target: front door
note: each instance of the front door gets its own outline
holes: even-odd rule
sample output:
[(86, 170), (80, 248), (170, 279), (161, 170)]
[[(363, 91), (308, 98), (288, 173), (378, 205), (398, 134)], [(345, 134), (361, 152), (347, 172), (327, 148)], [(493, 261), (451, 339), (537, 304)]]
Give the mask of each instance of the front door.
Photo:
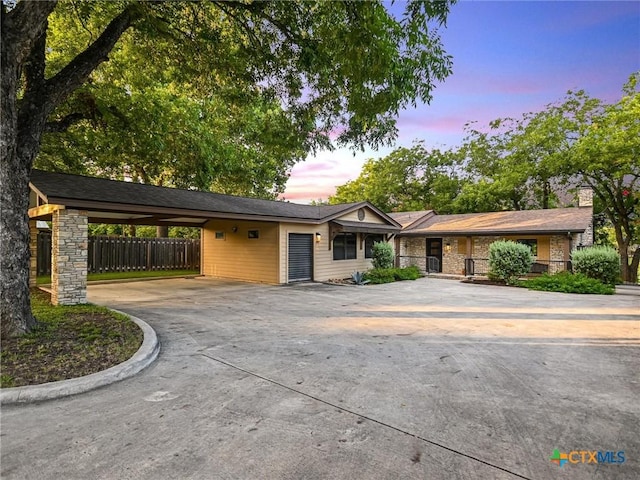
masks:
[(438, 273), (442, 272), (442, 239), (438, 238), (427, 238), (426, 241), (427, 269), (428, 273)]
[(312, 280), (313, 274), (313, 234), (297, 234), (289, 233), (288, 256), (288, 282), (303, 281)]

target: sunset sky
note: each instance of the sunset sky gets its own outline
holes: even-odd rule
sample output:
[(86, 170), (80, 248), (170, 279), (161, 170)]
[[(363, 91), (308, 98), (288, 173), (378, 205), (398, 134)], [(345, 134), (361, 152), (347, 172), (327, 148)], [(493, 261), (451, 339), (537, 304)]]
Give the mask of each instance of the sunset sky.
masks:
[(590, 1), (554, 2), (488, 1), (462, 1), (453, 6), (442, 34), (445, 50), (454, 58), (453, 74), (435, 89), (433, 103), (402, 111), (398, 120), (399, 135), (394, 146), (378, 150), (353, 153), (347, 149), (319, 153), (294, 167), (284, 195), (285, 200), (301, 203), (320, 198), (325, 199), (335, 192), (335, 187), (357, 177), (365, 159), (383, 157), (399, 146), (411, 146), (415, 140), (424, 140), (427, 147), (451, 147), (461, 144), (465, 122), (476, 121), (482, 126), (493, 119), (541, 110), (548, 104), (562, 99), (567, 91), (583, 89), (594, 97), (613, 102), (619, 98), (622, 87), (632, 72), (640, 71), (640, 1)]

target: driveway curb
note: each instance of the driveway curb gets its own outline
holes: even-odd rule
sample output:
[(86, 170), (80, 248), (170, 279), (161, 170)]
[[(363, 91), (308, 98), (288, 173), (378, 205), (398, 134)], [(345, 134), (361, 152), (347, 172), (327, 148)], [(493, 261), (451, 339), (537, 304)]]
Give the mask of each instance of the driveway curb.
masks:
[[(138, 318), (125, 314), (140, 327), (143, 332), (144, 338), (143, 343), (134, 355), (129, 359), (108, 369), (78, 378), (29, 386), (0, 389), (0, 405), (6, 405), (44, 401), (82, 393), (92, 390), (132, 377), (154, 362), (158, 355), (160, 347), (156, 333), (151, 326)], [(123, 313), (116, 310), (112, 310), (119, 313)]]

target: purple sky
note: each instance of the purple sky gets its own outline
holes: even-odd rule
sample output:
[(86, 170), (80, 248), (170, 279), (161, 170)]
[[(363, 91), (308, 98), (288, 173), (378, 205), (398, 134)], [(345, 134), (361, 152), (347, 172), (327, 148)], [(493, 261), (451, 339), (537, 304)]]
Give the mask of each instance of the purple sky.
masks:
[(620, 96), (621, 89), (631, 73), (640, 71), (640, 1), (595, 1), (545, 2), (498, 1), (462, 1), (453, 6), (442, 34), (445, 50), (454, 58), (453, 74), (435, 89), (431, 105), (421, 105), (401, 112), (398, 121), (399, 136), (394, 146), (378, 150), (354, 153), (347, 149), (319, 153), (294, 167), (284, 195), (285, 199), (301, 203), (320, 198), (325, 199), (335, 192), (335, 187), (357, 177), (365, 159), (383, 157), (399, 146), (411, 146), (415, 140), (424, 140), (427, 147), (452, 147), (460, 144), (464, 136), (463, 125), (472, 120), (483, 126), (491, 120), (508, 116), (518, 117), (525, 112), (541, 110), (548, 104), (562, 99), (567, 91), (583, 89), (590, 95), (614, 103)]

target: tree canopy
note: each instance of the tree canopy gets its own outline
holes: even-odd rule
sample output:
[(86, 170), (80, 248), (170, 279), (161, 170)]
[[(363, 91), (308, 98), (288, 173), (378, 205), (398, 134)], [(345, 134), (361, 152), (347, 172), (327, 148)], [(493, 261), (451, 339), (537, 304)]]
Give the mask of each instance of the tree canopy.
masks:
[[(135, 170), (136, 151), (177, 141), (181, 147), (159, 159), (165, 165), (184, 151), (197, 150), (192, 133), (178, 139), (170, 138), (181, 128), (162, 114), (157, 125), (166, 138), (122, 139), (113, 130), (119, 123), (134, 126), (143, 137), (150, 130), (142, 123), (170, 104), (183, 125), (201, 132), (216, 126), (238, 138), (235, 146), (247, 147), (247, 159), (260, 174), (264, 168), (259, 152), (265, 139), (276, 143), (268, 157), (275, 162), (276, 177), (287, 170), (277, 149), (280, 129), (292, 127), (284, 148), (296, 152), (330, 147), (332, 143), (359, 148), (389, 144), (395, 137), (397, 111), (419, 100), (429, 104), (435, 83), (444, 80), (451, 72), (451, 58), (444, 52), (437, 28), (445, 24), (450, 2), (408, 1), (400, 18), (391, 16), (381, 1), (356, 2), (306, 1), (194, 1), (152, 2), (129, 0), (105, 2), (1, 0), (1, 139), (0, 185), (2, 189), (0, 303), (4, 335), (28, 331), (35, 323), (30, 310), (28, 283), (29, 253), (27, 211), (30, 173), (45, 134), (63, 132), (82, 120), (97, 124), (69, 132), (70, 146), (86, 145), (101, 127), (107, 134), (98, 142), (99, 154), (81, 155), (80, 162), (107, 162), (110, 147), (114, 153), (130, 155), (127, 160)], [(176, 170), (180, 182), (204, 185), (217, 180), (215, 166), (189, 177), (189, 164)], [(42, 161), (54, 166), (56, 145), (48, 141)], [(142, 100), (137, 113), (126, 109), (133, 105), (128, 94)], [(213, 154), (223, 155), (227, 144), (214, 141)], [(264, 131), (263, 122), (275, 118), (276, 132)], [(216, 113), (226, 106), (230, 117), (220, 124)], [(235, 166), (223, 164), (219, 170), (236, 176)], [(145, 165), (145, 175), (162, 175), (149, 165)]]
[(335, 204), (367, 200), (385, 212), (433, 209), (443, 213), (451, 212), (453, 200), (459, 192), (461, 184), (456, 171), (456, 167), (459, 161), (457, 151), (427, 150), (420, 141), (410, 148), (399, 148), (388, 155), (379, 159), (369, 159), (364, 165), (361, 173), (357, 179), (337, 187), (336, 194), (329, 198), (329, 203)]
[[(565, 98), (535, 113), (526, 113), (520, 118), (496, 119), (484, 130), (469, 124), (467, 137), (459, 149), (446, 152), (430, 152), (421, 145), (413, 149), (399, 148), (384, 158), (368, 160), (358, 178), (338, 187), (335, 196), (330, 197), (330, 202), (369, 200), (385, 211), (433, 208), (442, 213), (458, 213), (545, 208), (574, 204), (572, 192), (582, 185), (589, 185), (595, 193), (594, 212), (601, 225), (613, 228), (620, 257), (623, 280), (636, 281), (640, 256), (640, 95), (638, 89), (639, 73), (634, 73), (624, 87), (620, 100), (610, 104), (591, 97), (584, 91), (568, 92)], [(437, 159), (447, 159), (444, 164)]]

